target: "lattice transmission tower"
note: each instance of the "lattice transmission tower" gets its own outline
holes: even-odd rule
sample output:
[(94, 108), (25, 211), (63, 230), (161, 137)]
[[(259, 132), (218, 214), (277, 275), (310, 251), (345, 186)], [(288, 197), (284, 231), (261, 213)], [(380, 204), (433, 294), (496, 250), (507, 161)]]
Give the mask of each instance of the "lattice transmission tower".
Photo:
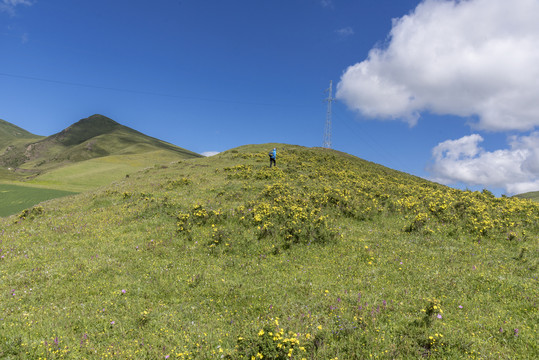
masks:
[(326, 120), (325, 124), (323, 144), (322, 147), (325, 148), (331, 149), (332, 143), (331, 137), (332, 117), (332, 103), (335, 99), (332, 96), (332, 82), (330, 79), (330, 84), (328, 89), (325, 91), (329, 92), (328, 98), (324, 99), (328, 102), (327, 109)]

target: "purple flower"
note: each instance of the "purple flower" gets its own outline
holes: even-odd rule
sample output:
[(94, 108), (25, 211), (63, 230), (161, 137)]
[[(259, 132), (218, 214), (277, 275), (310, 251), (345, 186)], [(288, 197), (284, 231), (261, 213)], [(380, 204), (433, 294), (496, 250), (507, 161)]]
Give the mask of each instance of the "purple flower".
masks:
[(437, 317), (438, 319), (442, 319), (442, 315), (440, 314), (438, 314)]
[(115, 324), (115, 321), (111, 321), (110, 324), (113, 325)]
[(464, 307), (461, 305), (457, 306), (461, 309)]
[(125, 291), (127, 290), (123, 289), (120, 291), (124, 294), (127, 292)]
[(518, 336), (519, 332), (519, 330), (520, 329), (516, 328), (514, 330), (514, 335), (517, 336)]

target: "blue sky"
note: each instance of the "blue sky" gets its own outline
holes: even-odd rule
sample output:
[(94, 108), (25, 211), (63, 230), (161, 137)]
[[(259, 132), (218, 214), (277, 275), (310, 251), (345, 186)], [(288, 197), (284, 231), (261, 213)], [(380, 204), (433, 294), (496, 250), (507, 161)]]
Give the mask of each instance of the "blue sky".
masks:
[(424, 0), (240, 0), (116, 1), (0, 0), (0, 118), (39, 135), (51, 135), (92, 114), (103, 114), (126, 126), (199, 153), (216, 152), (247, 144), (278, 142), (308, 146), (322, 146), (326, 113), (325, 91), (332, 79), (334, 86), (332, 148), (402, 171), (460, 188), (488, 189), (499, 195), (539, 190), (539, 26), (535, 15), (539, 13), (538, 0)]

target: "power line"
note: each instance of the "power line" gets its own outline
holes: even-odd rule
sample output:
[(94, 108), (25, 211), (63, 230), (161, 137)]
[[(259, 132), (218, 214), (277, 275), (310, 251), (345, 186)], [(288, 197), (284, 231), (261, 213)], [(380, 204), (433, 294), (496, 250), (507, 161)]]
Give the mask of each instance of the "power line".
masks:
[(207, 102), (213, 102), (233, 104), (246, 105), (268, 106), (285, 107), (310, 107), (311, 105), (303, 104), (305, 105), (295, 104), (271, 103), (257, 102), (241, 101), (225, 99), (207, 98), (200, 97), (184, 96), (173, 94), (129, 89), (86, 84), (82, 83), (48, 79), (30, 76), (9, 74), (0, 72), (0, 76), (8, 77), (18, 79), (22, 79), (63, 85), (81, 87), (93, 89), (104, 90), (128, 93), (164, 97)]

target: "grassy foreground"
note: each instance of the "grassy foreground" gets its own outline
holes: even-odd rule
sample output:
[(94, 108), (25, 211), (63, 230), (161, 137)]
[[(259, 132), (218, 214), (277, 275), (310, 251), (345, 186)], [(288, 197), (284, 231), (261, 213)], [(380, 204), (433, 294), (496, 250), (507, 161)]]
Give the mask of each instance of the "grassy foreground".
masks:
[(14, 359), (38, 358), (249, 359), (481, 358), (512, 359), (538, 358), (538, 291), (537, 281), (539, 218), (539, 204), (530, 201), (510, 198), (497, 199), (488, 192), (463, 192), (438, 185), (336, 152), (279, 145), (278, 168), (268, 169), (267, 153), (274, 144), (241, 147), (210, 158), (185, 160), (166, 167), (152, 168), (96, 191), (51, 201), (13, 217), (0, 219), (0, 358)]

